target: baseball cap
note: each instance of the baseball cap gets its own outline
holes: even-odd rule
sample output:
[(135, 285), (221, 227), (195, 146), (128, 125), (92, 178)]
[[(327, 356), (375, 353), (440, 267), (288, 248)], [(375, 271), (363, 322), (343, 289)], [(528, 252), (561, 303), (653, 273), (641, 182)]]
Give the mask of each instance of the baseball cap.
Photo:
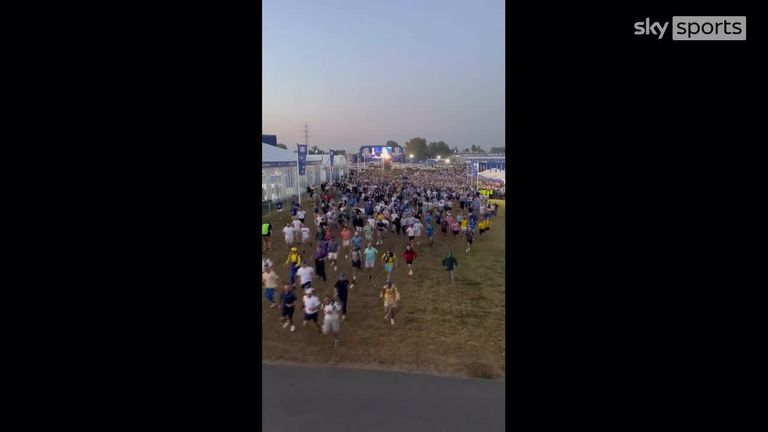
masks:
[(290, 250), (293, 252), (295, 252), (299, 250), (295, 247), (292, 247)]

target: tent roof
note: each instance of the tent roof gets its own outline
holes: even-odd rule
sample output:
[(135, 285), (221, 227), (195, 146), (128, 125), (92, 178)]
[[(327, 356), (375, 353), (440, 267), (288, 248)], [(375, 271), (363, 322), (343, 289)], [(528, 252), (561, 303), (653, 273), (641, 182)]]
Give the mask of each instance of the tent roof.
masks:
[(296, 154), (287, 150), (277, 147), (271, 145), (266, 143), (262, 143), (262, 162), (296, 162)]

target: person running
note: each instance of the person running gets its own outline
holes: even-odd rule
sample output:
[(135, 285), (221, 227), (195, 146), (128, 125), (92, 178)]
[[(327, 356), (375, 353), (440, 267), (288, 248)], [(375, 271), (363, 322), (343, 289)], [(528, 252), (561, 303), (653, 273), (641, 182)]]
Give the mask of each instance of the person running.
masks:
[(457, 239), (458, 233), (459, 235), (460, 227), (459, 222), (454, 220), (451, 224), (451, 230), (453, 234), (455, 240), (456, 237)]
[(295, 326), (293, 322), (294, 308), (297, 299), (292, 289), (290, 284), (286, 283), (283, 286), (283, 291), (280, 295), (280, 300), (283, 324), (282, 327), (284, 328), (290, 325), (290, 330), (292, 333), (295, 329)]
[(346, 278), (344, 273), (340, 273), (338, 280), (334, 286), (335, 290), (335, 295), (339, 300), (341, 304), (342, 320), (346, 320), (345, 319), (347, 312), (348, 301), (349, 295), (349, 290), (355, 285), (350, 283)]
[(294, 241), (294, 231), (292, 226), (290, 222), (287, 222), (285, 226), (282, 230), (284, 237), (286, 245), (291, 246), (293, 245)]
[(295, 280), (296, 272), (299, 268), (301, 264), (302, 260), (297, 248), (295, 247), (291, 247), (290, 252), (286, 261), (285, 264), (289, 265), (291, 286), (295, 284)]
[(380, 299), (383, 300), (385, 312), (386, 312), (384, 317), (385, 321), (389, 319), (392, 326), (395, 326), (395, 315), (398, 304), (400, 300), (400, 295), (396, 287), (391, 281), (387, 281), (382, 288), (380, 295)]
[(467, 247), (465, 251), (468, 254), (471, 250), (471, 246), (474, 240), (474, 235), (472, 231), (468, 229), (465, 233), (465, 238), (467, 243)]
[(262, 284), (265, 289), (265, 296), (266, 300), (270, 303), (270, 308), (274, 308), (277, 305), (274, 299), (275, 290), (278, 285), (279, 277), (272, 267), (269, 267), (267, 271), (263, 273), (262, 278)]
[(340, 328), (339, 314), (341, 307), (337, 302), (329, 297), (325, 297), (323, 304), (324, 317), (322, 331), (323, 334), (332, 334), (334, 338), (334, 347), (338, 347)]
[(423, 226), (418, 218), (417, 218), (414, 223), (413, 227), (414, 231), (414, 235), (416, 240), (416, 244), (420, 246), (420, 238), (422, 234), (422, 232)]
[(308, 265), (306, 261), (301, 263), (301, 267), (297, 270), (296, 274), (299, 278), (299, 282), (302, 290), (304, 291), (310, 287), (315, 275), (315, 271), (310, 267)]
[(360, 249), (362, 249), (363, 243), (363, 239), (358, 232), (355, 232), (353, 237), (352, 238), (352, 249), (354, 250), (355, 248)]
[(417, 256), (416, 252), (411, 245), (407, 245), (403, 256), (407, 265), (409, 270), (408, 275), (411, 276), (413, 275), (413, 262)]
[(441, 219), (440, 227), (441, 233), (444, 235), (442, 236), (446, 236), (449, 228), (449, 221), (448, 217)]
[(315, 264), (315, 272), (319, 280), (321, 277), (324, 282), (327, 280), (325, 269), (325, 261), (328, 255), (322, 245), (318, 245), (315, 252), (314, 256)]
[(353, 271), (353, 281), (357, 280), (356, 279), (356, 274), (361, 268), (362, 258), (363, 254), (360, 248), (356, 246), (353, 250), (351, 254), (351, 258)]
[(409, 240), (409, 244), (413, 244), (414, 243), (415, 235), (415, 229), (413, 225), (409, 225), (407, 229), (406, 228), (406, 233), (408, 237)]
[(430, 246), (434, 244), (434, 238), (433, 240), (434, 231), (434, 227), (431, 222), (426, 225), (426, 230), (427, 240), (429, 241), (430, 245)]
[(395, 263), (396, 258), (391, 249), (387, 249), (387, 251), (382, 255), (382, 260), (384, 264), (384, 268), (387, 274), (387, 281), (391, 281), (391, 276)]
[(271, 248), (271, 231), (273, 227), (270, 222), (264, 222), (262, 225), (262, 235), (264, 246), (264, 252), (269, 252)]
[(372, 270), (374, 269), (374, 265), (378, 252), (378, 250), (371, 245), (373, 244), (369, 242), (367, 247), (364, 251), (365, 263), (365, 270), (367, 273), (369, 269)]
[(302, 224), (300, 229), (301, 237), (301, 242), (302, 246), (306, 246), (309, 242), (310, 238), (310, 230), (306, 225)]
[(303, 298), (304, 316), (303, 324), (305, 327), (308, 321), (313, 321), (319, 333), (321, 332), (321, 328), (318, 322), (318, 314), (321, 304), (320, 299), (314, 294), (314, 289), (310, 287), (306, 291), (306, 293)]
[(460, 223), (460, 228), (462, 233), (466, 233), (467, 232), (469, 223), (468, 218), (463, 218)]
[(262, 273), (267, 272), (272, 266), (273, 268), (273, 263), (271, 259), (265, 254), (263, 254), (262, 263)]
[(294, 243), (298, 245), (300, 243), (301, 237), (301, 231), (302, 223), (297, 219), (292, 220), (292, 224), (294, 231)]
[(366, 242), (370, 242), (372, 241), (373, 233), (373, 227), (369, 224), (366, 223), (363, 229), (364, 234)]
[(442, 263), (443, 267), (448, 273), (450, 282), (453, 283), (455, 282), (455, 273), (454, 275), (455, 270), (458, 266), (458, 263), (455, 257), (453, 257), (452, 252), (449, 251), (448, 256), (443, 259)]
[(300, 221), (303, 225), (305, 221), (305, 217), (306, 213), (303, 209), (299, 207), (296, 213), (296, 216), (299, 221)]
[(335, 271), (339, 270), (337, 268), (338, 253), (339, 247), (335, 237), (331, 237), (328, 241), (327, 247), (328, 253), (327, 259), (333, 266), (333, 270)]
[(345, 258), (346, 260), (351, 249), (351, 243), (352, 231), (345, 225), (341, 233), (342, 242), (342, 246), (345, 254)]
[(384, 236), (387, 229), (387, 225), (385, 223), (382, 215), (380, 215), (379, 219), (376, 223), (377, 239), (377, 245), (381, 245), (383, 244), (383, 240), (382, 239)]

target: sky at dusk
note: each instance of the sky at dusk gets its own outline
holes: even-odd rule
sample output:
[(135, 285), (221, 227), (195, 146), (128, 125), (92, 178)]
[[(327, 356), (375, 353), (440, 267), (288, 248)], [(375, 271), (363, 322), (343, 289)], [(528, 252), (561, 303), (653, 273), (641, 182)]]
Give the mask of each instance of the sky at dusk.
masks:
[(309, 144), (325, 149), (357, 150), (361, 145), (382, 145), (389, 139), (403, 145), (411, 137), (424, 137), (428, 142), (442, 140), (461, 149), (476, 144), (486, 149), (504, 145), (505, 134), (504, 99), (505, 89), (504, 0), (263, 0), (262, 5), (263, 41), (262, 115), (263, 133), (277, 135), (278, 141), (292, 147), (304, 141), (303, 124), (309, 124)]

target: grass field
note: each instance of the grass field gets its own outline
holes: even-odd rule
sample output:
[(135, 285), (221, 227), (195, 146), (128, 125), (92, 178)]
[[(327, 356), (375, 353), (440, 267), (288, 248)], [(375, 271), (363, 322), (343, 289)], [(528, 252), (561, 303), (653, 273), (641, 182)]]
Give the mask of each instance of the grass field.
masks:
[[(407, 237), (390, 235), (384, 244), (377, 247), (380, 256), (390, 246), (398, 258), (392, 279), (402, 295), (395, 328), (384, 320), (383, 306), (378, 296), (386, 276), (380, 258), (376, 263), (373, 288), (366, 275), (358, 274), (357, 282), (350, 291), (347, 319), (341, 326), (341, 344), (335, 349), (330, 337), (320, 336), (312, 324), (302, 327), (303, 313), (297, 305), (294, 321), (298, 326), (293, 334), (281, 326), (279, 307), (270, 309), (262, 293), (262, 347), (264, 360), (357, 366), (501, 379), (505, 377), (505, 283), (504, 201), (496, 201), (499, 205), (498, 214), (492, 220), (492, 229), (477, 238), (471, 252), (466, 254), (464, 241), (449, 234), (444, 237), (437, 231), (433, 246), (417, 246), (418, 257), (415, 262), (415, 274), (411, 278), (402, 257)], [(288, 267), (283, 265), (289, 250), (280, 231), (291, 216), (285, 211), (280, 214), (272, 213), (264, 217), (273, 224), (273, 251), (269, 254), (282, 281), (289, 280)], [(327, 282), (315, 280), (313, 284), (320, 298), (332, 292), (339, 272), (344, 272), (351, 281), (352, 267), (343, 252), (338, 255), (341, 263), (337, 272), (326, 263)], [(451, 285), (441, 263), (450, 248), (459, 261), (456, 284)], [(308, 213), (307, 221), (314, 239), (314, 225)], [(305, 256), (310, 258), (314, 247), (307, 247)], [(301, 290), (297, 288), (297, 297), (301, 298)]]

